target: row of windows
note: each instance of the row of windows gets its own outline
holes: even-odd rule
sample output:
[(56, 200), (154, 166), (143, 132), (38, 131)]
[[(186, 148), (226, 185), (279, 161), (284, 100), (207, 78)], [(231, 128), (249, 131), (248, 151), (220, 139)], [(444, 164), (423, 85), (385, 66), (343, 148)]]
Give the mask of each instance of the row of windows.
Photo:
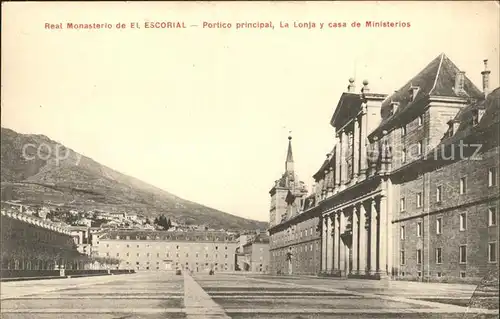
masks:
[[(195, 264), (196, 266), (200, 265), (203, 266), (203, 265), (203, 263), (199, 264), (197, 261)], [(175, 266), (179, 266), (180, 263), (176, 261)], [(138, 261), (134, 264), (138, 265), (142, 264)], [(211, 265), (212, 264), (206, 263), (204, 263), (204, 265), (207, 266)], [(217, 266), (220, 264), (216, 263), (213, 263), (213, 265)], [(228, 267), (228, 263), (224, 263), (224, 266)], [(147, 265), (148, 265), (152, 264), (149, 262), (144, 263)], [(127, 261), (125, 264), (129, 265), (131, 263)], [(160, 263), (161, 262), (156, 262), (156, 265), (159, 265)], [(185, 265), (189, 265), (189, 262), (186, 262)]]
[[(167, 253), (165, 255), (166, 258), (169, 258), (171, 254)], [(160, 253), (157, 253), (156, 256), (157, 258), (161, 258)], [(146, 257), (151, 257), (151, 254), (147, 252)], [(178, 254), (177, 252), (175, 257), (179, 258), (180, 256), (179, 252)], [(184, 257), (189, 258), (189, 254), (187, 252)], [(204, 254), (205, 258), (209, 258), (209, 254)], [(127, 257), (131, 256), (130, 255), (128, 252), (124, 255)], [(142, 255), (140, 253), (136, 253), (136, 256), (139, 257)], [(120, 257), (120, 253), (116, 253), (116, 257)], [(197, 258), (199, 258), (199, 254), (197, 252), (195, 256)], [(219, 258), (219, 254), (215, 254), (215, 258)], [(224, 258), (227, 259), (228, 257), (227, 253), (226, 255), (225, 253)], [(108, 251), (106, 254), (109, 258), (110, 254)]]
[[(188, 246), (183, 246), (183, 248), (188, 250), (192, 248), (193, 247)], [(144, 246), (146, 247), (144, 248), (151, 248), (154, 247), (149, 244), (148, 244)], [(159, 245), (155, 245), (153, 246), (157, 248), (155, 249), (159, 249), (162, 247)], [(166, 246), (165, 249), (166, 251), (170, 250), (170, 246)], [(181, 246), (177, 245), (175, 250), (179, 250)], [(208, 248), (210, 247), (206, 246), (203, 248), (207, 251), (210, 249)], [(127, 243), (126, 248), (130, 248), (132, 246), (128, 244)], [(140, 248), (142, 247), (138, 244), (137, 243), (136, 248)], [(226, 246), (225, 245), (224, 250), (228, 250), (228, 246)], [(215, 245), (215, 250), (219, 250), (218, 248), (220, 247), (216, 246)], [(106, 244), (106, 247), (109, 248), (110, 246), (110, 244)], [(118, 248), (121, 246), (118, 244), (117, 243), (116, 248)], [(194, 248), (198, 249), (200, 247), (194, 247)]]
[[(496, 180), (497, 180), (496, 176), (497, 172), (496, 173), (496, 168), (490, 168), (488, 172), (488, 187), (496, 186)], [(459, 193), (464, 195), (467, 191), (466, 177), (461, 177), (459, 184)], [(442, 200), (443, 190), (442, 186), (437, 186), (435, 196), (436, 202), (441, 202)], [(421, 192), (416, 194), (416, 207), (419, 208), (423, 205), (422, 201), (423, 197)], [(404, 197), (400, 199), (400, 211), (403, 212), (406, 210), (406, 202)]]
[[(495, 242), (488, 243), (487, 251), (488, 249), (488, 261), (493, 263), (497, 261), (497, 243)], [(459, 254), (458, 259), (459, 263), (463, 264), (467, 263), (467, 245), (459, 245)], [(443, 264), (443, 248), (435, 248), (434, 262), (437, 264)], [(423, 260), (423, 253), (422, 249), (416, 249), (416, 264), (422, 264)], [(400, 250), (400, 264), (405, 266), (406, 262), (406, 254), (405, 250)]]
[[(459, 273), (459, 277), (462, 278), (466, 278), (466, 272), (464, 271), (460, 271)], [(443, 272), (437, 272), (435, 273), (436, 277), (443, 277)], [(407, 275), (407, 273), (403, 271), (401, 271), (399, 275), (403, 277)], [(420, 271), (418, 271), (417, 274), (418, 277), (422, 277), (422, 272)], [(434, 274), (430, 273), (428, 274), (431, 276)]]
[[(497, 225), (497, 211), (496, 207), (490, 207), (488, 210), (488, 225), (489, 227)], [(459, 219), (459, 228), (461, 232), (467, 230), (467, 213), (462, 213), (458, 215)], [(435, 233), (439, 235), (443, 233), (443, 218), (439, 216), (436, 220)], [(417, 222), (416, 227), (417, 225), (416, 231), (417, 237), (421, 237), (423, 233), (423, 226), (422, 222)], [(406, 225), (401, 225), (400, 228), (400, 239), (405, 241), (406, 235)]]
[(197, 241), (233, 241), (234, 239), (235, 238), (227, 237), (208, 237), (210, 236), (202, 237), (193, 237), (191, 238), (189, 237), (169, 235), (165, 236), (128, 236), (130, 235), (124, 236), (117, 235), (115, 236), (110, 236), (110, 239), (123, 240), (175, 240), (192, 241), (190, 240)]
[[(305, 252), (311, 251), (310, 252), (314, 251), (314, 244), (309, 244), (311, 245), (303, 245), (296, 247), (295, 248), (298, 253)], [(272, 256), (284, 256), (286, 255), (286, 251), (284, 250), (280, 250), (278, 251), (272, 251)], [(316, 251), (319, 251), (320, 249), (320, 244), (318, 243), (316, 243)]]
[(313, 236), (315, 234), (314, 231), (314, 227), (310, 227), (310, 229), (305, 229), (298, 232), (287, 231), (286, 233), (282, 233), (271, 235), (272, 241), (275, 242), (284, 242), (309, 236)]
[[(401, 136), (404, 137), (407, 133), (407, 126), (405, 125), (404, 124), (401, 128)], [(422, 126), (423, 124), (423, 117), (421, 114), (417, 119), (417, 124), (418, 126)]]

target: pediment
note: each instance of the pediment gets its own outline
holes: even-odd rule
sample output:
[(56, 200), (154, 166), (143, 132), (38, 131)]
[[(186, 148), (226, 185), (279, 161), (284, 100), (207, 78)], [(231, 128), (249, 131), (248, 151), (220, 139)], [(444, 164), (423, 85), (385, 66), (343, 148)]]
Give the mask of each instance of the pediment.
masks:
[(352, 119), (356, 117), (361, 111), (362, 100), (360, 95), (356, 93), (343, 93), (340, 98), (334, 113), (330, 122), (333, 127), (338, 128), (342, 127)]

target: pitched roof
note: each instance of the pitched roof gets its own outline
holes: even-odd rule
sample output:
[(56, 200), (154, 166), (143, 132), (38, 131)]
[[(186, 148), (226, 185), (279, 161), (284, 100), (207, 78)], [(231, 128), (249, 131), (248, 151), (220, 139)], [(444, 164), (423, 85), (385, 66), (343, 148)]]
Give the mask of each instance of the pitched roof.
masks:
[[(424, 68), (397, 91), (385, 99), (381, 108), (381, 113), (383, 120), (380, 125), (381, 127), (399, 114), (415, 105), (420, 99), (430, 96), (463, 97), (462, 94), (455, 92), (454, 88), (455, 82), (455, 77), (460, 70), (443, 52), (434, 59)], [(472, 98), (481, 99), (483, 94), (465, 75), (464, 82), (464, 86), (465, 96)], [(410, 89), (413, 85), (419, 88), (412, 102)], [(399, 102), (399, 107), (392, 115), (390, 112), (392, 108), (392, 102)]]
[(145, 230), (117, 230), (115, 231), (111, 231), (104, 235), (101, 239), (116, 239), (123, 240), (127, 239), (132, 240), (145, 240), (190, 241), (234, 241), (236, 236), (218, 231), (198, 231), (176, 232), (163, 231)]
[[(453, 135), (445, 135), (438, 146), (436, 146), (433, 151), (429, 152), (428, 158), (433, 157), (435, 153), (441, 151), (443, 145), (450, 145), (456, 143), (460, 140), (470, 136), (480, 131), (486, 131), (495, 125), (500, 124), (500, 87), (491, 92), (486, 99), (469, 105), (462, 109), (451, 122), (459, 123), (457, 128)], [(475, 126), (473, 122), (473, 114), (475, 110), (483, 110), (484, 114)]]

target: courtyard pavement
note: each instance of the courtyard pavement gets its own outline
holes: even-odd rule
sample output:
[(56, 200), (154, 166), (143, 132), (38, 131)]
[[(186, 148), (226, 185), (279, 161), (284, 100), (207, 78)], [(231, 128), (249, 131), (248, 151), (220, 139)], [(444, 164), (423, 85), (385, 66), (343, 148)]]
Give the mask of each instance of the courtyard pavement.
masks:
[(498, 318), (498, 309), (474, 309), (467, 307), (476, 287), (471, 285), (419, 283), (415, 282), (352, 280), (307, 277), (228, 274), (219, 273), (213, 276), (207, 274), (183, 275), (179, 276), (166, 272), (143, 272), (138, 274), (80, 278), (9, 282), (1, 283), (1, 319), (26, 318), (44, 318), (78, 319), (82, 318), (127, 319), (184, 318), (194, 319), (227, 318), (311, 319), (342, 318)]

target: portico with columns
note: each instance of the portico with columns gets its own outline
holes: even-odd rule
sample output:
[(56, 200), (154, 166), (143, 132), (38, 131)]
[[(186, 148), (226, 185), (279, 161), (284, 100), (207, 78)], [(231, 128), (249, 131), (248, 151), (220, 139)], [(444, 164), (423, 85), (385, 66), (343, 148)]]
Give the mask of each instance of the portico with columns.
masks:
[(365, 79), (361, 93), (355, 93), (354, 79), (350, 79), (347, 92), (343, 93), (330, 123), (335, 129), (335, 144), (319, 171), (314, 176), (317, 185), (321, 185), (321, 191), (317, 190), (320, 200), (320, 208), (322, 212), (322, 272), (327, 275), (346, 276), (366, 276), (380, 278), (390, 277), (391, 272), (389, 251), (391, 244), (388, 234), (391, 222), (390, 208), (387, 204), (390, 182), (384, 177), (381, 163), (390, 159), (382, 147), (382, 141), (368, 141), (369, 131), (378, 125), (380, 120), (380, 105), (387, 95), (370, 93), (369, 84)]

